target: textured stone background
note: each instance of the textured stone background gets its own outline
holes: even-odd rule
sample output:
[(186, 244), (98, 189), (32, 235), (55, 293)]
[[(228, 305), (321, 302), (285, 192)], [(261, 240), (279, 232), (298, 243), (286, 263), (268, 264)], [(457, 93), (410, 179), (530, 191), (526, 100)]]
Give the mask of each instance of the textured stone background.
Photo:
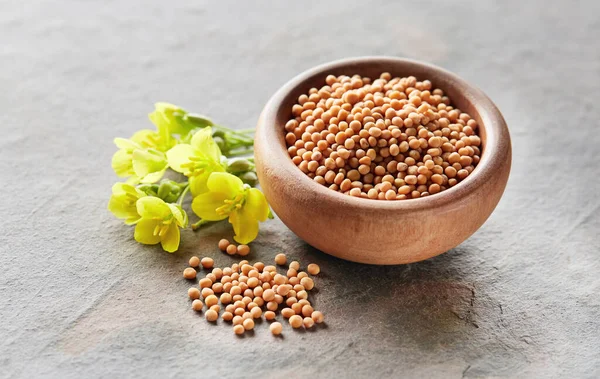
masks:
[[(0, 238), (0, 377), (220, 377), (418, 377), (600, 377), (600, 256), (600, 171), (598, 160), (600, 106), (600, 1), (370, 1), (235, 2), (173, 1), (14, 1), (0, 1), (0, 157), (2, 230)], [(317, 64), (346, 56), (380, 54), (420, 58), (448, 68), (483, 89), (503, 111), (513, 136), (513, 171), (504, 197), (488, 222), (473, 236), (457, 248), (429, 261), (398, 267), (377, 267), (348, 263), (327, 256), (305, 245), (277, 220), (267, 222), (253, 248), (252, 260), (270, 261), (278, 250), (304, 262), (317, 261), (323, 268), (315, 301), (327, 316), (327, 326), (310, 332), (293, 332), (286, 326), (284, 339), (273, 338), (264, 323), (244, 339), (234, 336), (229, 325), (211, 326), (190, 310), (181, 273), (191, 254), (212, 255), (219, 265), (232, 261), (215, 249), (218, 238), (232, 235), (227, 224), (210, 226), (200, 233), (185, 231), (182, 251), (172, 255), (134, 243), (131, 229), (122, 225), (105, 210), (111, 186), (116, 179), (109, 164), (115, 135), (126, 137), (149, 125), (146, 116), (155, 101), (166, 100), (206, 114), (225, 124), (240, 128), (253, 126), (265, 101), (290, 77)]]

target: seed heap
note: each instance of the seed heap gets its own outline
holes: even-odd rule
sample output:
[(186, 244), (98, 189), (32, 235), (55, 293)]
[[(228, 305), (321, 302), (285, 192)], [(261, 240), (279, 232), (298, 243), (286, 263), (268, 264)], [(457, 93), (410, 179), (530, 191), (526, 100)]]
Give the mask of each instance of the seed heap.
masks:
[(293, 118), (285, 124), (286, 134), (285, 138), (292, 161), (305, 173), (316, 182), (336, 191), (353, 196), (371, 199), (399, 200), (415, 198), (435, 194), (454, 186), (469, 175), (479, 161), (481, 140), (477, 133), (477, 123), (470, 115), (451, 106), (450, 100), (441, 89), (433, 89), (430, 80), (419, 81), (414, 77), (394, 78), (388, 73), (382, 73), (379, 79), (373, 81), (369, 78), (357, 76), (326, 76), (326, 85), (319, 89), (313, 88), (298, 98), (298, 103), (292, 107)]
[[(188, 296), (192, 301), (192, 309), (201, 312), (205, 303), (207, 308), (204, 315), (207, 321), (213, 322), (217, 320), (222, 306), (225, 310), (221, 315), (222, 320), (233, 323), (234, 334), (242, 334), (247, 330), (253, 329), (255, 325), (254, 320), (263, 317), (268, 321), (274, 321), (278, 310), (283, 307), (280, 312), (283, 317), (287, 318), (292, 328), (311, 328), (316, 323), (322, 323), (324, 318), (320, 311), (315, 311), (308, 299), (308, 294), (314, 287), (314, 280), (305, 272), (300, 270), (300, 264), (296, 261), (290, 262), (286, 275), (278, 274), (275, 266), (257, 262), (252, 265), (245, 259), (229, 267), (221, 268), (213, 268), (213, 259), (207, 258), (198, 261), (198, 257), (191, 257), (190, 264), (201, 265), (206, 269), (213, 269), (205, 277), (199, 280), (199, 287), (188, 288)], [(272, 333), (278, 336), (282, 331), (282, 325), (278, 322), (274, 322), (269, 326)], [(184, 279), (196, 279), (196, 271), (189, 267), (184, 270)], [(321, 271), (317, 264), (309, 264), (308, 271), (315, 276)], [(276, 260), (277, 264), (284, 265), (287, 260), (284, 254), (278, 254)], [(195, 272), (192, 278), (190, 269)]]

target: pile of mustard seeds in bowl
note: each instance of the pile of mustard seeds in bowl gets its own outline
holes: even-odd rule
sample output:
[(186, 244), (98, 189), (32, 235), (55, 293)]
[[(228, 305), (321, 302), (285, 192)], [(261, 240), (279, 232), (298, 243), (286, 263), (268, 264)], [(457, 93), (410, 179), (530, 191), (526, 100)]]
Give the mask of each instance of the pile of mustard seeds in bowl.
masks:
[(456, 185), (470, 174), (480, 160), (481, 150), (481, 139), (477, 134), (478, 124), (471, 116), (452, 106), (450, 100), (441, 89), (433, 88), (429, 80), (418, 81), (415, 77), (394, 78), (388, 73), (383, 73), (377, 80), (359, 76), (326, 76), (326, 85), (319, 89), (313, 88), (298, 98), (298, 103), (292, 107), (293, 118), (287, 122), (285, 139), (291, 159), (298, 168), (316, 182), (338, 192), (356, 197), (384, 200), (400, 200), (417, 198), (438, 193)]
[[(193, 257), (189, 260), (190, 266), (183, 271), (183, 278), (195, 281), (197, 272), (194, 267), (201, 267), (206, 270), (212, 270), (199, 280), (198, 287), (190, 287), (187, 293), (192, 303), (192, 309), (197, 312), (203, 312), (207, 321), (216, 322), (221, 317), (223, 321), (231, 323), (235, 334), (240, 335), (255, 328), (255, 320), (263, 318), (272, 324), (268, 327), (273, 335), (282, 334), (283, 325), (275, 319), (279, 312), (294, 329), (303, 328), (308, 329), (324, 321), (323, 313), (314, 309), (308, 298), (309, 292), (315, 288), (315, 283), (309, 275), (317, 275), (321, 271), (317, 264), (308, 264), (306, 272), (301, 270), (299, 261), (291, 261), (285, 274), (278, 274), (276, 266), (257, 262), (252, 265), (245, 259), (228, 267), (214, 268), (214, 259)], [(280, 266), (286, 265), (287, 259), (284, 254), (278, 254), (275, 258), (275, 263)], [(225, 251), (230, 244), (225, 240), (221, 240), (218, 247)]]

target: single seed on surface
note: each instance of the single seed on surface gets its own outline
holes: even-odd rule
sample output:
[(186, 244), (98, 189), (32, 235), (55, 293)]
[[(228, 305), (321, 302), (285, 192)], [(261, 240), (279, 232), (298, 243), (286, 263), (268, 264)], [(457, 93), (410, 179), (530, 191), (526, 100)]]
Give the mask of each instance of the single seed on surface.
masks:
[(303, 324), (303, 320), (301, 316), (297, 315), (294, 315), (289, 318), (289, 323), (292, 327), (293, 328), (300, 328)]
[(197, 274), (196, 270), (193, 268), (189, 267), (183, 270), (183, 277), (188, 280), (195, 279)]
[(253, 320), (254, 319), (249, 318), (247, 319), (245, 319), (242, 324), (245, 330), (251, 330), (254, 328), (255, 324)]
[(240, 316), (242, 315), (235, 315), (232, 320), (233, 325), (241, 325), (244, 319)]
[(311, 316), (312, 319), (318, 324), (323, 322), (324, 321), (324, 317), (322, 313), (323, 312), (318, 311), (314, 311)]
[(248, 245), (239, 245), (237, 248), (237, 253), (241, 256), (246, 256), (250, 253), (250, 249)]
[(211, 288), (205, 287), (201, 290), (202, 297), (205, 298), (209, 296), (210, 295), (214, 295), (214, 291)]
[(300, 263), (297, 261), (293, 261), (289, 264), (289, 268), (292, 269), (296, 270), (297, 272), (300, 268)]
[(307, 271), (312, 275), (316, 275), (320, 273), (320, 267), (316, 264), (312, 263), (307, 266)]
[(230, 243), (227, 239), (221, 239), (218, 243), (218, 248), (222, 251), (226, 251), (227, 247), (231, 244)]
[(275, 263), (278, 265), (285, 265), (287, 261), (286, 255), (282, 253), (275, 255)]
[(193, 256), (189, 259), (189, 263), (190, 267), (194, 267), (192, 268), (198, 267), (199, 263), (200, 265), (200, 260), (197, 256)]
[(278, 322), (273, 322), (269, 327), (272, 334), (275, 335), (280, 335), (282, 331), (282, 324)]
[(240, 335), (244, 333), (245, 332), (245, 328), (240, 324), (236, 324), (238, 325), (234, 325), (233, 330), (236, 335)]
[(233, 244), (229, 244), (226, 249), (226, 253), (230, 255), (235, 255), (237, 252), (237, 247)]
[(198, 312), (202, 310), (203, 308), (203, 304), (201, 300), (200, 300), (197, 299), (192, 302), (192, 308), (194, 311), (198, 311)]
[(210, 309), (205, 312), (205, 317), (207, 321), (212, 322), (216, 321), (218, 318), (218, 314), (215, 310), (211, 309)]
[(306, 317), (303, 319), (303, 323), (304, 327), (308, 329), (314, 326), (315, 322), (311, 317)]
[(188, 295), (191, 300), (198, 299), (200, 298), (200, 292), (198, 288), (193, 287), (188, 289)]
[(227, 311), (222, 314), (222, 319), (225, 321), (231, 321), (233, 318), (233, 314), (230, 312)]
[(214, 264), (214, 260), (212, 258), (208, 257), (204, 257), (203, 259), (202, 257), (201, 263), (204, 269), (208, 269), (212, 268)]
[(265, 319), (268, 321), (274, 320), (276, 316), (275, 312), (270, 310), (264, 313)]

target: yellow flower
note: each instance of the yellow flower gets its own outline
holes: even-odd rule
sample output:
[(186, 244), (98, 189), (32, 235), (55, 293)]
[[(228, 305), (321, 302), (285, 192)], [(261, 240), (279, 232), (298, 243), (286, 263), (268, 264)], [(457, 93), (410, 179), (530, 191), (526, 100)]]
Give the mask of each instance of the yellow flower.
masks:
[(139, 199), (136, 203), (137, 212), (141, 218), (137, 224), (135, 229), (134, 236), (135, 240), (143, 244), (147, 244), (152, 245), (160, 243), (165, 251), (169, 252), (173, 252), (177, 250), (180, 242), (180, 232), (179, 228), (187, 226), (187, 214), (177, 205), (165, 203), (162, 199), (155, 197), (147, 196)]
[(191, 139), (190, 144), (179, 144), (170, 149), (167, 153), (168, 164), (172, 169), (189, 177), (190, 190), (193, 196), (206, 192), (206, 184), (209, 177), (213, 172), (224, 172), (225, 168), (221, 162), (221, 153), (219, 148), (212, 137), (212, 127), (207, 127), (196, 132)]
[(141, 198), (147, 196), (144, 192), (129, 184), (125, 183), (115, 183), (112, 188), (112, 194), (107, 208), (119, 219), (125, 219), (125, 224), (130, 225), (137, 223), (140, 219), (140, 216), (137, 211), (136, 202)]
[(195, 197), (192, 203), (192, 210), (203, 220), (216, 221), (228, 218), (234, 229), (235, 234), (234, 239), (241, 244), (246, 244), (255, 239), (258, 233), (259, 223), (265, 221), (270, 213), (268, 204), (262, 192), (245, 184), (237, 177), (228, 173), (220, 172), (212, 172), (206, 183), (208, 191)]
[(134, 134), (130, 139), (120, 138), (115, 138), (114, 142), (119, 149), (113, 156), (112, 161), (112, 166), (116, 174), (120, 177), (129, 177), (128, 183), (152, 183), (157, 181), (161, 178), (168, 167), (166, 158), (164, 151), (172, 146), (175, 141), (171, 140), (169, 136), (163, 137), (157, 132), (150, 130), (143, 130)]

